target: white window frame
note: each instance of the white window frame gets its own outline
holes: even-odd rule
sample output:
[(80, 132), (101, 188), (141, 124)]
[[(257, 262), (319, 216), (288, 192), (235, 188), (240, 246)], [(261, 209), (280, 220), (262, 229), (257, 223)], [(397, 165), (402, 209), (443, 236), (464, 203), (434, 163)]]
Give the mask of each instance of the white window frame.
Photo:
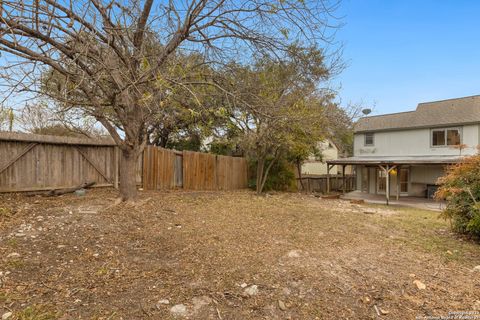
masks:
[[(460, 136), (460, 144), (462, 144), (463, 138), (463, 136), (462, 127), (445, 127), (441, 128), (431, 128), (430, 131), (430, 146), (433, 148), (439, 148), (452, 147), (456, 145), (448, 145), (447, 131), (450, 130), (457, 130)], [(433, 132), (435, 131), (444, 131), (444, 137), (445, 143), (442, 145), (434, 145), (433, 142)]]
[[(364, 146), (374, 146), (375, 144), (375, 137), (374, 132), (366, 132), (364, 135)], [(367, 143), (367, 135), (371, 135), (372, 137), (372, 143), (370, 144)]]

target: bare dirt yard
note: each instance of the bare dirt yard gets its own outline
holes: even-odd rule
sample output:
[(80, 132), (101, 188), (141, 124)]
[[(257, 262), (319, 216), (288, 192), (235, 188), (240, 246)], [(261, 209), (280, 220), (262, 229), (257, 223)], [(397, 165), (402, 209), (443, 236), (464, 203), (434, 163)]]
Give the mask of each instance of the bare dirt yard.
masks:
[(88, 190), (86, 196), (67, 195), (59, 197), (28, 197), (21, 195), (0, 195), (0, 315), (12, 319), (251, 319), (414, 319), (421, 316), (445, 316), (450, 312), (480, 310), (480, 266), (480, 246), (457, 237), (450, 232), (447, 224), (434, 212), (353, 204), (340, 200), (325, 200), (305, 195), (281, 193), (259, 197), (248, 191), (228, 192), (142, 192), (140, 202), (135, 206), (123, 204), (113, 206), (117, 194), (115, 190)]

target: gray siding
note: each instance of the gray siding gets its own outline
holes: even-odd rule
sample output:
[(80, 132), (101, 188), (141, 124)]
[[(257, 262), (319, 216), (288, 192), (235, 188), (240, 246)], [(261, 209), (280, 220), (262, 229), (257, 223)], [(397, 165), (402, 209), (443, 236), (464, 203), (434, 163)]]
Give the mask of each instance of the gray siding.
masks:
[[(431, 129), (427, 128), (425, 129), (417, 129), (397, 131), (374, 132), (374, 146), (364, 146), (364, 133), (356, 133), (354, 139), (354, 154), (356, 157), (367, 156), (420, 156), (424, 155), (428, 156), (445, 155), (459, 155), (460, 151), (452, 147), (431, 147)], [(462, 155), (472, 155), (476, 153), (480, 135), (479, 125), (466, 125), (461, 127), (462, 143), (468, 146), (462, 151)]]

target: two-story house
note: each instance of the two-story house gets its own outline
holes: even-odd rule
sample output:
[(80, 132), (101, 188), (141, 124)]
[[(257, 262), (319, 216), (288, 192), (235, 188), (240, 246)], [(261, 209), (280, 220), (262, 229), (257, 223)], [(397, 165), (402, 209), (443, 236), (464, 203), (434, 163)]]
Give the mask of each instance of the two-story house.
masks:
[(338, 165), (355, 165), (357, 176), (357, 189), (365, 193), (378, 194), (385, 194), (387, 199), (393, 196), (397, 198), (405, 196), (429, 197), (435, 192), (437, 179), (444, 174), (447, 165), (459, 162), (463, 156), (477, 154), (480, 141), (480, 95), (462, 98), (420, 103), (414, 111), (364, 117), (356, 123), (354, 134), (354, 157), (328, 161), (329, 166)]

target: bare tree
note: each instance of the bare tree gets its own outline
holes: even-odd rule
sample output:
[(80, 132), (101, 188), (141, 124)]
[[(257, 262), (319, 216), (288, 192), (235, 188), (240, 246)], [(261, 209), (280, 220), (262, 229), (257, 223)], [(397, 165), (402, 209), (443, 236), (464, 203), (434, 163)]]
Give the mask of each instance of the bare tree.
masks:
[(35, 104), (30, 103), (25, 105), (18, 113), (16, 121), (21, 129), (30, 133), (55, 135), (84, 137), (91, 138), (105, 136), (107, 133), (99, 126), (97, 121), (92, 117), (81, 114), (77, 114), (74, 109), (64, 112), (62, 107), (58, 108), (56, 105), (44, 100), (38, 100)]
[(172, 87), (182, 88), (186, 94), (194, 94), (187, 75), (170, 78), (167, 66), (176, 52), (200, 52), (207, 60), (219, 63), (235, 58), (239, 61), (247, 62), (253, 54), (272, 54), (278, 56), (292, 43), (300, 41), (314, 45), (331, 40), (326, 32), (330, 26), (327, 18), (338, 3), (329, 3), (325, 0), (180, 0), (176, 1), (157, 0), (2, 0), (0, 10), (0, 50), (7, 62), (2, 67), (3, 83), (9, 93), (23, 91), (42, 92), (40, 83), (49, 84), (49, 80), (38, 81), (47, 74), (56, 79), (57, 90), (50, 90), (48, 95), (56, 101), (65, 104), (65, 108), (76, 108), (98, 120), (107, 130), (121, 150), (120, 179), (120, 190), (123, 201), (136, 199), (135, 169), (137, 158), (142, 152), (147, 141), (147, 130), (152, 113), (152, 104), (166, 99)]

